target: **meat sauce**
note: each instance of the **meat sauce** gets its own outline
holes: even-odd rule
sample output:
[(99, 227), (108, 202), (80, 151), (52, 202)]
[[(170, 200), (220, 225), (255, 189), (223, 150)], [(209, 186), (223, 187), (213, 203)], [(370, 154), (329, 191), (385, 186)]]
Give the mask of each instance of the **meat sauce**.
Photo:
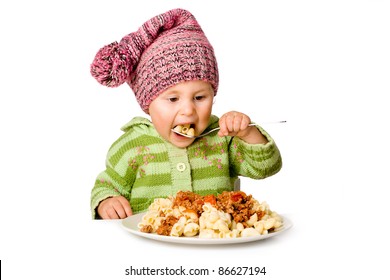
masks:
[[(242, 223), (244, 227), (248, 227), (247, 222), (253, 214), (257, 213), (259, 220), (263, 217), (265, 213), (261, 211), (257, 211), (253, 210), (253, 206), (254, 200), (252, 199), (252, 195), (248, 195), (241, 191), (225, 191), (218, 195), (207, 195), (203, 196), (189, 191), (179, 191), (173, 201), (173, 207), (179, 207), (181, 206), (196, 213), (199, 218), (203, 211), (202, 207), (205, 203), (209, 203), (214, 207), (219, 210), (230, 214), (236, 223)], [(168, 216), (157, 229), (156, 233), (160, 235), (170, 235), (173, 225), (179, 220), (173, 216)], [(151, 232), (152, 229), (146, 226), (140, 230), (146, 232)]]

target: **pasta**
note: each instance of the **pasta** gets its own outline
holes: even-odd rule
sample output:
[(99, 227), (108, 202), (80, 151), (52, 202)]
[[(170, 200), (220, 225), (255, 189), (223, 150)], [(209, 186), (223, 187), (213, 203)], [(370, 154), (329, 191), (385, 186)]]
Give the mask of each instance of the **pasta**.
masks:
[(184, 226), (184, 228), (183, 235), (188, 237), (197, 235), (199, 232), (200, 227), (197, 223), (193, 222), (191, 222)]
[(252, 225), (253, 227), (254, 223), (258, 221), (258, 218), (257, 213), (254, 213), (247, 222), (247, 225), (251, 227)]
[(173, 130), (179, 133), (194, 137), (195, 133), (194, 128), (191, 127), (190, 124), (186, 124), (184, 125), (178, 125), (173, 128)]
[(253, 236), (260, 235), (260, 234), (255, 228), (250, 227), (243, 229), (241, 232), (241, 237), (249, 237)]
[(199, 236), (199, 238), (241, 238), (267, 234), (279, 230), (283, 227), (283, 218), (275, 212), (270, 210), (269, 205), (265, 202), (260, 202), (241, 191), (224, 192), (217, 196), (203, 196), (187, 191), (188, 192), (179, 191), (175, 197), (163, 198), (155, 199), (141, 219), (138, 228), (143, 232), (178, 237), (188, 237)]
[(170, 234), (171, 236), (175, 236), (179, 237), (183, 234), (184, 228), (182, 224), (180, 223), (175, 223), (172, 228)]

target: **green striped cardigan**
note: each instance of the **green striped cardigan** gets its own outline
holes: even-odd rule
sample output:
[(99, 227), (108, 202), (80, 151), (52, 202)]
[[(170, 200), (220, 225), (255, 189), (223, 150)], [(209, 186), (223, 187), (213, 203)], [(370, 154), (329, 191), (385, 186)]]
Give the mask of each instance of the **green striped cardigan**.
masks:
[[(189, 190), (203, 195), (208, 194), (216, 194), (226, 191), (233, 190), (235, 180), (241, 175), (255, 179), (263, 179), (276, 173), (281, 169), (282, 163), (280, 153), (273, 139), (261, 127), (257, 127), (268, 140), (268, 144), (261, 144), (251, 145), (235, 137), (219, 137), (216, 132), (202, 138), (196, 139), (188, 148), (179, 148), (166, 141), (159, 135), (150, 121), (146, 118), (136, 117), (121, 129), (125, 132), (109, 149), (106, 161), (106, 170), (99, 174), (91, 193), (91, 209), (93, 218), (97, 218), (96, 209), (100, 202), (106, 198), (121, 195), (128, 199), (134, 213), (145, 211), (155, 198), (173, 196), (180, 190)], [(211, 116), (210, 123), (207, 130), (218, 126), (218, 120), (217, 116)]]

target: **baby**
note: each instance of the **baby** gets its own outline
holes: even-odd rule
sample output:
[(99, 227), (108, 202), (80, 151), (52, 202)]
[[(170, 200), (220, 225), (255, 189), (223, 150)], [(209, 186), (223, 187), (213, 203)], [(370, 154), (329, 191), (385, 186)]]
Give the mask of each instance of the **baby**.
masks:
[[(274, 141), (267, 132), (259, 126), (249, 126), (251, 119), (245, 114), (233, 111), (224, 114), (219, 118), (211, 114), (214, 98), (217, 93), (219, 80), (217, 63), (213, 48), (193, 15), (186, 10), (174, 9), (151, 19), (143, 24), (138, 30), (124, 37), (119, 43), (115, 42), (100, 49), (91, 66), (91, 73), (101, 84), (111, 87), (115, 87), (127, 82), (133, 91), (140, 106), (151, 118), (136, 117), (123, 127), (124, 133), (109, 149), (106, 161), (106, 170), (99, 174), (91, 193), (91, 209), (93, 218), (112, 219), (124, 218), (133, 214), (145, 211), (155, 198), (173, 196), (179, 191), (192, 191), (201, 195), (212, 194), (216, 195), (224, 191), (232, 191), (238, 176), (246, 176), (255, 179), (263, 179), (276, 173), (281, 169), (282, 163), (280, 153)], [(184, 127), (196, 136), (218, 126), (221, 130), (199, 138), (190, 138), (176, 133)]]

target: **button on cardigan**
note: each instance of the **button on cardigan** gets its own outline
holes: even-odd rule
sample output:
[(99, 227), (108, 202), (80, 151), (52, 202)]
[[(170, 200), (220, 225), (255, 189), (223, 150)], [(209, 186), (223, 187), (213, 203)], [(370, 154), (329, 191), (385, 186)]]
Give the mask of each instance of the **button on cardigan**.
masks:
[[(155, 198), (174, 196), (180, 190), (188, 190), (202, 195), (209, 194), (218, 194), (224, 191), (230, 191), (234, 189), (234, 183), (239, 175), (256, 179), (263, 179), (276, 173), (282, 168), (282, 161), (280, 153), (274, 141), (269, 134), (260, 127), (257, 127), (268, 140), (268, 144), (249, 144), (236, 137), (219, 137), (216, 132), (197, 139), (187, 148), (178, 148), (162, 138), (148, 119), (140, 117), (136, 117), (123, 127), (124, 134), (118, 140), (113, 143), (108, 152), (106, 160), (106, 169), (98, 175), (91, 193), (91, 209), (93, 218), (97, 218), (96, 209), (100, 202), (106, 198), (121, 195), (128, 199), (134, 214), (145, 211)], [(207, 130), (218, 126), (218, 119), (215, 115), (211, 117)]]

